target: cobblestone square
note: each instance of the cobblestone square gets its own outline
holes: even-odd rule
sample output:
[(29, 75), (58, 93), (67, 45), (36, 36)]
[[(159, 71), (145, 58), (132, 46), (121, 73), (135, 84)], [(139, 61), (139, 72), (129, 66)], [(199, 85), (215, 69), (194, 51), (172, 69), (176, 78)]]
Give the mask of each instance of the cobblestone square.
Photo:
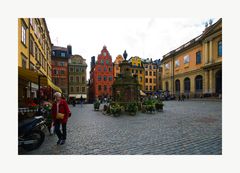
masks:
[(52, 155), (52, 154), (73, 155), (138, 155), (146, 154), (151, 155), (189, 155), (193, 154), (200, 155), (217, 155), (222, 154), (222, 101), (187, 101), (182, 102), (174, 101), (166, 101), (163, 112), (152, 114), (145, 114), (138, 112), (136, 116), (131, 116), (122, 114), (119, 118), (105, 115), (100, 111), (93, 111), (93, 104), (87, 104), (82, 106), (78, 105), (75, 107), (69, 106), (72, 112), (72, 116), (69, 120), (67, 126), (67, 140), (64, 146), (56, 146), (57, 136), (50, 136), (46, 133), (45, 141), (39, 149), (27, 153), (19, 151), (20, 154)]

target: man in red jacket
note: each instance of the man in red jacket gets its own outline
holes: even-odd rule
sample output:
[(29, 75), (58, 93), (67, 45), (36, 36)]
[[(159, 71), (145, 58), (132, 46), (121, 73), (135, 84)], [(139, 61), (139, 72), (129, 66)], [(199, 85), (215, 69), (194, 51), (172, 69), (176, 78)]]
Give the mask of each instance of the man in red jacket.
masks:
[[(67, 131), (66, 133), (66, 126), (68, 118), (71, 116), (71, 113), (68, 106), (66, 101), (65, 100), (61, 98), (61, 93), (57, 92), (54, 95), (54, 96), (56, 100), (53, 104), (52, 107), (52, 118), (54, 123), (55, 129), (56, 135), (57, 133), (58, 139), (57, 144), (63, 145), (65, 143)], [(62, 126), (62, 131), (61, 133), (60, 126), (61, 124)]]

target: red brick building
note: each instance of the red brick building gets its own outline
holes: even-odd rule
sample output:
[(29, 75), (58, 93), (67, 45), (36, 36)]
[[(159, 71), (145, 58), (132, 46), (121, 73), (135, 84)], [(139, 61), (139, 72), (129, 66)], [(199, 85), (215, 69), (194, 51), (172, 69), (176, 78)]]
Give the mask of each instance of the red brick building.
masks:
[(69, 57), (72, 53), (71, 54), (71, 49), (72, 49), (70, 45), (68, 45), (67, 48), (58, 46), (53, 46), (52, 49), (52, 63), (51, 61), (52, 67), (52, 80), (54, 84), (60, 87), (62, 91), (64, 96), (67, 97), (68, 95), (68, 61)]
[(106, 97), (107, 98), (111, 97), (112, 95), (113, 74), (113, 67), (112, 58), (108, 51), (106, 46), (104, 46), (101, 52), (101, 54), (99, 54), (96, 63), (95, 61), (95, 57), (92, 57), (91, 64), (90, 76), (89, 93), (89, 101), (92, 102), (96, 100), (97, 98), (102, 99)]

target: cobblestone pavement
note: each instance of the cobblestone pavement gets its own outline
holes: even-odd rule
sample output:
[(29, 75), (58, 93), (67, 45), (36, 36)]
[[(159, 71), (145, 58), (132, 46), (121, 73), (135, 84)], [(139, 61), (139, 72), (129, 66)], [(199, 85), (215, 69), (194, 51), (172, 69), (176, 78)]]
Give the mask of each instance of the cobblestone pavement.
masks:
[(67, 125), (68, 131), (67, 141), (64, 146), (56, 146), (57, 136), (49, 136), (47, 132), (45, 140), (39, 149), (29, 152), (18, 152), (21, 154), (36, 154), (38, 155), (55, 154), (72, 155), (70, 154), (83, 155), (115, 155), (117, 154), (126, 155), (124, 154), (133, 155), (149, 154), (154, 155), (167, 155), (176, 154), (187, 155), (192, 154), (203, 155), (222, 154), (222, 103), (215, 101), (187, 101), (183, 102), (171, 101), (166, 101), (163, 112), (152, 114), (143, 114), (139, 112), (136, 116), (122, 115), (119, 117), (112, 117), (107, 115), (103, 115), (101, 111), (93, 111), (93, 105), (83, 105), (82, 108), (79, 104), (75, 107), (69, 106), (72, 112), (72, 116), (69, 120)]

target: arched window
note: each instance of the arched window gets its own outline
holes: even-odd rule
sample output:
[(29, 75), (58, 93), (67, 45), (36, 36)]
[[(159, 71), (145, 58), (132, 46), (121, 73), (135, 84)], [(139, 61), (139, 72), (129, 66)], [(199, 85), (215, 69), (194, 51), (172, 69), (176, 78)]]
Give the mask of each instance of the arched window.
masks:
[(185, 93), (189, 93), (190, 91), (190, 78), (186, 77), (184, 80), (184, 91)]
[(175, 82), (175, 87), (176, 93), (180, 93), (180, 80), (178, 78)]
[(203, 79), (201, 75), (197, 75), (199, 76), (196, 76), (195, 81), (195, 90), (197, 93), (201, 93), (203, 88)]

